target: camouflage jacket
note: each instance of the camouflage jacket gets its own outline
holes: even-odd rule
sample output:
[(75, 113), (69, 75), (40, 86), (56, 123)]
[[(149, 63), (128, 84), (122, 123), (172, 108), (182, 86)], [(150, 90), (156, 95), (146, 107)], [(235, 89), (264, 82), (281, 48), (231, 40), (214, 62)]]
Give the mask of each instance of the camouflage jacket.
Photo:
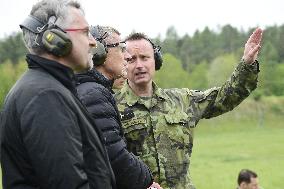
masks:
[(190, 159), (193, 146), (193, 129), (201, 118), (210, 118), (222, 114), (231, 110), (249, 95), (251, 91), (255, 89), (257, 85), (258, 63), (250, 65), (241, 62), (236, 68), (228, 81), (221, 87), (215, 87), (202, 92), (185, 88), (179, 89), (163, 89), (159, 88), (153, 83), (154, 92), (152, 97), (140, 97), (135, 95), (127, 84), (115, 95), (120, 113), (125, 136), (127, 140), (128, 149), (138, 156), (149, 166), (153, 173), (155, 180), (165, 189), (191, 189), (195, 188), (192, 183), (190, 177)]

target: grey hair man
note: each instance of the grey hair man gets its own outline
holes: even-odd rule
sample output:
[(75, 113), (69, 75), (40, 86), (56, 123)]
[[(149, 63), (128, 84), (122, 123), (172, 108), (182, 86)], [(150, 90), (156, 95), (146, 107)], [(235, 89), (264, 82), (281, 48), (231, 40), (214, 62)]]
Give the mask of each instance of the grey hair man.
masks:
[(30, 53), (25, 57), (29, 68), (13, 87), (7, 95), (1, 116), (1, 164), (3, 175), (3, 189), (16, 189), (20, 188), (31, 189), (87, 189), (104, 188), (108, 189), (115, 188), (115, 179), (104, 144), (102, 135), (84, 106), (77, 97), (74, 72), (84, 72), (92, 67), (92, 48), (97, 44), (89, 31), (89, 25), (85, 18), (83, 10), (78, 2), (71, 0), (41, 0), (34, 5), (29, 15), (21, 25), (24, 41)]
[(96, 26), (91, 29), (93, 35), (98, 41), (98, 48), (93, 58), (94, 68), (86, 73), (77, 74), (78, 79), (78, 84), (77, 89), (80, 100), (84, 103), (94, 119), (97, 126), (101, 129), (106, 140), (106, 145), (113, 170), (115, 174), (117, 187), (119, 189), (130, 189), (134, 188), (139, 189), (145, 189), (151, 185), (153, 181), (151, 172), (147, 165), (145, 164), (132, 153), (127, 151), (122, 129), (119, 113), (113, 96), (112, 86), (114, 80), (121, 77), (125, 77), (126, 71), (127, 61), (130, 57), (129, 53), (126, 50), (126, 44), (121, 39), (120, 34), (115, 28), (104, 26)]

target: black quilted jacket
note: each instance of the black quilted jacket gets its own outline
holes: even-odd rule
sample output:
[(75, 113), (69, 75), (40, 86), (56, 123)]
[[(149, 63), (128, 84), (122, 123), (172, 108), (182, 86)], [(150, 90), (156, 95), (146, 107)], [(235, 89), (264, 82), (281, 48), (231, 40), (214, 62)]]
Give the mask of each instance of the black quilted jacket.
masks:
[(101, 130), (105, 139), (107, 150), (116, 179), (116, 184), (118, 189), (129, 189), (133, 188), (138, 189), (145, 189), (151, 185), (152, 181), (152, 175), (148, 167), (139, 159), (133, 154), (127, 151), (124, 139), (119, 115), (116, 103), (113, 97), (113, 92), (111, 88), (113, 83), (96, 70), (94, 69), (84, 74), (78, 74), (77, 77), (78, 82), (77, 89), (78, 95), (81, 101), (86, 105), (87, 109), (92, 115), (96, 124)]

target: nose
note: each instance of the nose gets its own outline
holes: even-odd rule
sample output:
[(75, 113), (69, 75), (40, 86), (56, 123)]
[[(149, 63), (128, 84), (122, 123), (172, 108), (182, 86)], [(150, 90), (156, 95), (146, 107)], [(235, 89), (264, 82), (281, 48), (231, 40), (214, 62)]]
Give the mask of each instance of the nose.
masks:
[(127, 60), (131, 59), (131, 56), (128, 51), (125, 51), (124, 54), (124, 59)]
[(140, 68), (143, 67), (143, 64), (141, 59), (137, 58), (135, 66), (136, 68)]
[(97, 45), (96, 41), (92, 35), (91, 36), (89, 39), (89, 43), (91, 47), (96, 47)]

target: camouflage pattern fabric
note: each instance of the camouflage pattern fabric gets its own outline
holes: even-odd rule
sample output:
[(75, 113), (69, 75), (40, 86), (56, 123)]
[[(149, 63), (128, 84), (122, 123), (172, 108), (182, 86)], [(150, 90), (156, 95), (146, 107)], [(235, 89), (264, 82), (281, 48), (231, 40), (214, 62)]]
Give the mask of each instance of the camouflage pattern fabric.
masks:
[(164, 89), (158, 88), (154, 82), (153, 85), (154, 93), (152, 97), (139, 97), (134, 94), (127, 84), (115, 95), (120, 113), (124, 131), (127, 142), (128, 149), (143, 160), (152, 170), (155, 181), (159, 183), (164, 189), (194, 189), (190, 176), (190, 161), (193, 145), (193, 130), (200, 119), (214, 117), (229, 111), (235, 107), (251, 93), (257, 86), (258, 63), (256, 62), (251, 65), (241, 62), (237, 67), (228, 81), (221, 87), (215, 87), (205, 91), (190, 90), (186, 88), (180, 89)]

